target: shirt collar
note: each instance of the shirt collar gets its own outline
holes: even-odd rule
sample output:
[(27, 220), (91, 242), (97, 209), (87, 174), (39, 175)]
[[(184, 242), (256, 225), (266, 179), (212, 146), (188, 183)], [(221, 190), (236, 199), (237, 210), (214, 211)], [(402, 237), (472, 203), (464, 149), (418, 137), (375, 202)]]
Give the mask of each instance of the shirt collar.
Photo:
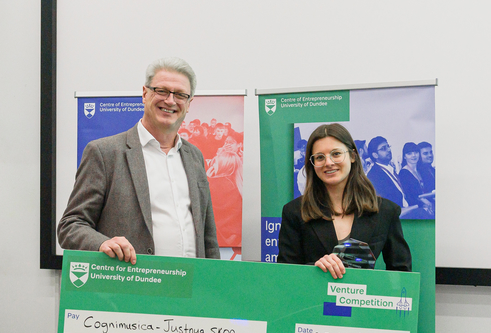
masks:
[[(160, 144), (148, 130), (143, 126), (141, 118), (138, 123), (137, 130), (138, 128), (138, 133), (141, 145), (144, 147), (148, 144), (149, 144), (156, 147), (160, 150)], [(177, 137), (176, 141), (177, 141), (172, 149), (179, 151), (182, 145), (182, 140), (179, 134), (177, 134)]]
[(395, 171), (393, 167), (389, 164), (390, 165), (384, 165), (379, 163), (375, 163), (377, 164), (384, 169), (388, 170), (391, 174), (395, 174)]

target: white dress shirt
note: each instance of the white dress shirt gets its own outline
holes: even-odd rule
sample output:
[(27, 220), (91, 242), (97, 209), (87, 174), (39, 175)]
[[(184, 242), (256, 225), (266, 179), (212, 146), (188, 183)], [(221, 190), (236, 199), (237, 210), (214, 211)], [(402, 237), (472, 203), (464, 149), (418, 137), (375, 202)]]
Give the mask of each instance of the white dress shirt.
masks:
[(140, 119), (138, 126), (138, 132), (143, 151), (149, 189), (153, 227), (153, 237), (155, 245), (155, 254), (162, 256), (196, 257), (196, 251), (195, 230), (191, 210), (191, 206), (187, 176), (181, 159), (180, 150), (182, 143), (181, 138), (177, 134), (177, 141), (173, 148), (166, 154), (160, 149), (160, 144), (143, 125)]
[(409, 205), (405, 198), (404, 192), (403, 191), (402, 186), (397, 176), (393, 167), (389, 165), (384, 165), (379, 163), (375, 163), (377, 164), (381, 167), (383, 171), (387, 174), (401, 193), (402, 194), (403, 202), (403, 207), (408, 207)]

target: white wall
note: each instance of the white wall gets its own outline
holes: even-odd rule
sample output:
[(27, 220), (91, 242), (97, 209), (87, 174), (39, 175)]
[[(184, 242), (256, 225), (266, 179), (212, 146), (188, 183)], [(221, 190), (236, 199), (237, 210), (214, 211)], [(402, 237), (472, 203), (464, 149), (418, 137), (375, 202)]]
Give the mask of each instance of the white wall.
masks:
[(483, 333), (490, 332), (491, 328), (491, 287), (456, 286), (440, 285), (436, 285), (436, 332), (441, 333), (447, 333), (476, 332)]
[[(436, 88), (439, 209), (437, 213), (438, 223), (459, 220), (463, 225), (478, 223), (486, 235), (491, 231), (478, 208), (487, 206), (487, 190), (491, 184), (488, 172), (491, 156), (480, 154), (481, 142), (487, 142), (490, 103), (487, 99), (490, 46), (487, 42), (491, 31), (487, 5), (474, 1), (463, 3), (455, 1), (412, 1), (407, 3), (352, 1), (348, 4), (339, 4), (329, 13), (324, 2), (282, 1), (276, 6), (266, 1), (234, 2), (227, 1), (205, 2), (182, 1), (174, 2), (145, 0), (136, 3), (166, 4), (173, 9), (171, 18), (163, 14), (157, 30), (143, 17), (125, 17), (128, 26), (145, 25), (149, 35), (141, 38), (155, 42), (130, 46), (140, 49), (141, 57), (133, 56), (131, 65), (121, 62), (106, 45), (92, 45), (89, 37), (77, 38), (78, 43), (92, 49), (91, 59), (108, 57), (112, 66), (96, 68), (98, 87), (80, 86), (72, 90), (108, 90), (105, 81), (123, 74), (134, 86), (125, 83), (113, 90), (139, 90), (145, 65), (158, 53), (175, 54), (188, 60), (198, 72), (199, 90), (248, 89), (252, 96), (255, 88), (270, 88), (416, 80), (439, 78), (440, 86)], [(35, 331), (52, 332), (56, 330), (59, 281), (57, 272), (39, 269), (39, 194), (40, 26), (40, 1), (19, 0), (0, 2), (0, 93), (3, 109), (0, 124), (0, 218), (3, 228), (0, 238), (2, 261), (0, 265), (0, 331), (13, 333)], [(491, 287), (437, 286), (436, 300), (437, 332), (488, 332), (491, 325)], [(249, 177), (245, 205), (251, 205), (259, 191), (258, 131), (256, 97), (250, 96), (246, 99), (246, 154)], [(452, 240), (443, 250), (449, 253), (463, 251), (463, 241), (470, 241), (481, 235), (467, 232), (468, 228), (460, 228), (445, 235)], [(59, 72), (74, 67), (77, 75), (88, 68), (82, 64), (60, 61)], [(471, 148), (474, 160), (456, 159), (458, 152)], [(259, 233), (253, 227), (243, 237), (253, 244)], [(98, 2), (99, 13), (104, 12), (103, 3), (116, 4), (111, 1)], [(62, 6), (70, 6), (70, 2), (59, 0)], [(176, 4), (185, 12), (178, 15)], [(350, 18), (353, 14), (358, 18), (355, 23)], [(450, 260), (439, 265), (453, 264)], [(88, 10), (87, 15), (98, 15)], [(120, 52), (126, 51), (122, 43)]]
[(57, 272), (39, 269), (40, 226), (40, 179), (39, 174), (40, 164), (40, 1), (0, 1), (0, 90), (1, 110), (0, 133), (0, 220), (2, 231), (0, 235), (0, 332), (55, 332), (57, 325), (57, 298), (59, 286)]

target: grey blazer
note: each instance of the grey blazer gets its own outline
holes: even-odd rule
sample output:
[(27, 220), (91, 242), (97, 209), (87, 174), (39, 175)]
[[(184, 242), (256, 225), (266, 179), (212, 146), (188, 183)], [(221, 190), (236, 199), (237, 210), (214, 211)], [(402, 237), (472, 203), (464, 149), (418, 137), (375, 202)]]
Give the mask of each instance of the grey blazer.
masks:
[[(147, 177), (142, 149), (136, 125), (129, 130), (113, 136), (92, 141), (85, 148), (80, 165), (77, 171), (75, 184), (66, 209), (57, 229), (60, 244), (62, 248), (71, 249), (97, 251), (103, 242), (115, 236), (125, 236), (134, 247), (137, 254), (153, 254), (155, 250), (154, 244), (150, 201)], [(204, 167), (204, 160), (200, 150), (183, 139), (180, 152), (188, 180), (192, 215), (195, 228), (197, 257), (219, 258), (219, 250), (216, 235), (216, 230), (208, 182)]]

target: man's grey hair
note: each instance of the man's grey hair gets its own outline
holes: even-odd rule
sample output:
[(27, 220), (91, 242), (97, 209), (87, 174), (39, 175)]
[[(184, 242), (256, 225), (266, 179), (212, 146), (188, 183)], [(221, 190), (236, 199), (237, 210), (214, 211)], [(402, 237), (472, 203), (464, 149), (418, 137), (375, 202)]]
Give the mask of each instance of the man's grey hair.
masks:
[(168, 58), (164, 58), (158, 59), (154, 61), (147, 67), (146, 74), (146, 78), (145, 85), (149, 87), (155, 75), (155, 74), (161, 70), (165, 70), (179, 73), (185, 75), (189, 79), (191, 91), (190, 94), (193, 98), (196, 88), (197, 82), (195, 73), (191, 67), (187, 62), (180, 58), (174, 57), (170, 57)]

